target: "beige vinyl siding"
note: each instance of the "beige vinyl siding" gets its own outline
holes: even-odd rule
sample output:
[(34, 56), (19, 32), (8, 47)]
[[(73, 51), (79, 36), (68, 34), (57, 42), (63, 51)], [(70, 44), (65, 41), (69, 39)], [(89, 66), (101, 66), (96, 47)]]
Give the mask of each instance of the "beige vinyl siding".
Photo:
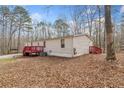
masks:
[(39, 46), (43, 46), (43, 41), (39, 41)]
[(84, 54), (88, 54), (89, 52), (89, 46), (93, 45), (92, 44), (92, 41), (86, 36), (83, 36), (79, 37), (74, 37), (73, 40), (73, 48), (77, 48), (76, 49), (77, 54), (73, 56), (79, 56)]
[(65, 47), (63, 48), (61, 48), (61, 39), (57, 39), (49, 40), (46, 41), (46, 46), (45, 50), (48, 54), (49, 55), (57, 56), (66, 57), (72, 57), (72, 52), (73, 48), (72, 43), (72, 37), (68, 38), (64, 38), (65, 43), (64, 41), (65, 45)]

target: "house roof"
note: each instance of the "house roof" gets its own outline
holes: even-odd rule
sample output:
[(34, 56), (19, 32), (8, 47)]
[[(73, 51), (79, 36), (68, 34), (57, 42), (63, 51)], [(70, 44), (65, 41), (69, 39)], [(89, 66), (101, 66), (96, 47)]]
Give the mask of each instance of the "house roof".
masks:
[(65, 38), (71, 38), (84, 36), (88, 37), (92, 42), (94, 40), (89, 36), (86, 34), (82, 34), (78, 35), (73, 35), (61, 37), (51, 38), (45, 39), (41, 41), (50, 40), (52, 40)]

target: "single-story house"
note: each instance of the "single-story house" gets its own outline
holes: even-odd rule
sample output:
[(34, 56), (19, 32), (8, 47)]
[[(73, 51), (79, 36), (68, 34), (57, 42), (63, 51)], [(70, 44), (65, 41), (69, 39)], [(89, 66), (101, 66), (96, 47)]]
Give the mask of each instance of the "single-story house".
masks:
[[(93, 44), (93, 40), (92, 42), (91, 38), (86, 35), (77, 35), (75, 36), (68, 36), (59, 38), (47, 39), (40, 41), (34, 42), (33, 41), (32, 46), (42, 46), (46, 47), (44, 49), (47, 53), (49, 55), (53, 56), (68, 57), (74, 57), (79, 56), (84, 54), (88, 54), (89, 52), (89, 46), (92, 46)], [(27, 43), (26, 46), (29, 45), (30, 47), (31, 43)]]

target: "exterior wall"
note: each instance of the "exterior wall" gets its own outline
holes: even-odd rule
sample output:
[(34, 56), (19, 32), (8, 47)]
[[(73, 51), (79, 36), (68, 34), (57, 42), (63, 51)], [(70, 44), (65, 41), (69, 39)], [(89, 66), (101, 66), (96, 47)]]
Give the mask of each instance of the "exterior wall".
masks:
[(39, 41), (39, 46), (43, 46), (43, 41)]
[[(74, 37), (64, 38), (65, 42), (65, 48), (61, 48), (61, 39), (56, 39), (46, 40), (46, 46), (44, 50), (48, 53), (48, 55), (54, 56), (67, 57), (74, 57), (79, 56), (85, 54), (89, 54), (89, 46), (92, 46), (93, 44), (93, 42), (86, 36), (76, 36), (78, 37)], [(43, 46), (43, 41), (36, 41), (38, 42), (33, 42), (32, 45), (34, 46), (38, 46), (38, 44), (39, 42), (39, 46)], [(74, 47), (76, 49), (76, 53), (74, 56), (74, 50), (73, 52)], [(30, 43), (25, 44), (29, 46), (32, 44)]]
[(55, 56), (66, 57), (72, 57), (73, 56), (72, 53), (73, 48), (72, 43), (72, 37), (70, 38), (64, 38), (65, 42), (65, 48), (61, 48), (61, 39), (57, 39), (49, 40), (46, 41), (46, 46), (45, 50), (48, 54), (49, 55)]
[(33, 41), (32, 46), (43, 46), (43, 41), (36, 41), (38, 42), (34, 42)]
[(32, 46), (38, 46), (38, 42), (32, 42)]
[(91, 40), (86, 36), (81, 36), (79, 37), (74, 37), (73, 40), (73, 48), (76, 48), (76, 54), (72, 56), (75, 56), (73, 57), (79, 56), (85, 54), (89, 54), (89, 46), (92, 46), (93, 44)]

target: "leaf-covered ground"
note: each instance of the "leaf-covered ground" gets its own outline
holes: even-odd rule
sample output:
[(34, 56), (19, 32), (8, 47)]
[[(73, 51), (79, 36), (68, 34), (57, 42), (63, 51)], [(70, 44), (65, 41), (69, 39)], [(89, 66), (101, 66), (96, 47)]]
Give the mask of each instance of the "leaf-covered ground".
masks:
[(0, 87), (51, 87), (49, 88), (54, 87), (124, 87), (124, 54), (117, 54), (117, 56), (118, 60), (114, 63), (106, 62), (104, 58), (105, 58), (105, 55), (101, 54), (103, 55), (86, 55), (75, 58), (70, 59), (66, 58), (52, 57), (24, 57), (13, 60), (16, 62), (8, 62), (5, 64), (2, 63), (4, 62), (0, 62)]

